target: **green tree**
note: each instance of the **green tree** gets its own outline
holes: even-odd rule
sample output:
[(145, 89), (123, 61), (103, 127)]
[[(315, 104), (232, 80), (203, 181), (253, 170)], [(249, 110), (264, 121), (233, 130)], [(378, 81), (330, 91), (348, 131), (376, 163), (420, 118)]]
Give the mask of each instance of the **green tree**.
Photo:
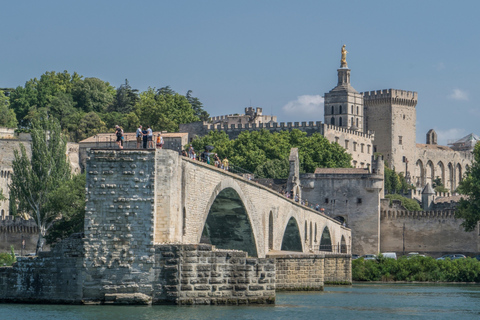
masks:
[(67, 237), (73, 233), (82, 232), (84, 228), (85, 209), (86, 201), (85, 193), (86, 183), (86, 174), (79, 174), (72, 177), (72, 179), (67, 181), (54, 190), (48, 195), (47, 210), (58, 214), (59, 218), (54, 223), (46, 236), (46, 243), (51, 244)]
[(207, 111), (203, 110), (203, 105), (198, 98), (192, 96), (192, 90), (188, 90), (185, 96), (190, 104), (194, 112), (194, 115), (198, 117), (201, 121), (206, 121), (208, 120), (210, 116)]
[(31, 157), (29, 158), (23, 144), (20, 144), (20, 150), (14, 150), (14, 159), (12, 162), (13, 171), (12, 180), (9, 185), (10, 191), (10, 200), (15, 208), (13, 213), (28, 213), (35, 221), (39, 230), (39, 236), (37, 244), (37, 252), (43, 249), (44, 237), (58, 216), (58, 214), (48, 209), (48, 198), (50, 193), (64, 183), (70, 178), (70, 166), (67, 160), (66, 153), (66, 139), (61, 136), (61, 129), (59, 123), (55, 119), (49, 118), (45, 115), (41, 120), (34, 120), (32, 123), (31, 134), (32, 140), (31, 149)]
[(9, 98), (5, 96), (4, 92), (0, 89), (0, 115), (2, 115), (0, 118), (0, 127), (15, 128), (16, 128), (18, 123), (17, 120), (14, 110), (9, 108)]
[[(221, 158), (228, 157), (230, 163), (251, 172), (255, 172), (268, 178), (284, 176), (284, 164), (289, 162), (287, 161), (291, 148), (295, 147), (299, 147), (300, 168), (301, 172), (312, 172), (319, 167), (350, 167), (351, 156), (341, 147), (337, 144), (332, 144), (325, 138), (319, 134), (315, 134), (307, 137), (306, 133), (296, 129), (289, 131), (284, 131), (276, 133), (271, 133), (267, 130), (253, 131), (245, 131), (240, 134), (237, 139), (229, 141), (227, 134), (221, 131), (212, 131), (207, 135), (199, 139), (195, 139), (192, 143), (195, 149), (199, 152), (203, 151), (205, 146), (210, 145), (214, 146), (214, 150)], [(281, 164), (280, 170), (273, 171), (272, 164)]]
[(123, 114), (127, 114), (133, 111), (136, 103), (139, 101), (138, 90), (136, 89), (132, 89), (127, 79), (125, 79), (125, 84), (122, 84), (116, 91), (115, 99), (110, 111), (122, 113)]
[(442, 182), (440, 177), (437, 176), (432, 183), (432, 185), (433, 189), (437, 192), (447, 192), (450, 191), (446, 188), (444, 186)]
[(400, 200), (402, 204), (403, 207), (410, 211), (420, 211), (422, 210), (419, 203), (416, 200), (407, 198), (399, 194), (388, 194), (384, 196), (386, 199), (395, 200)]
[(290, 167), (289, 161), (286, 157), (285, 159), (278, 159), (268, 160), (264, 163), (258, 166), (257, 167), (254, 173), (256, 177), (261, 177), (259, 178), (266, 177), (276, 179), (284, 179), (288, 178)]
[(33, 107), (39, 109), (44, 108), (48, 108), (54, 97), (61, 93), (65, 93), (70, 94), (74, 86), (81, 81), (81, 76), (76, 73), (71, 75), (66, 71), (59, 73), (53, 72), (47, 72), (40, 77), (40, 79), (34, 78), (26, 82), (24, 87), (20, 86), (10, 93), (10, 101), (11, 107), (14, 111), (18, 120), (20, 121), (20, 125), (24, 127), (29, 125), (28, 120), (24, 119)]
[(466, 171), (465, 177), (459, 184), (457, 191), (465, 197), (461, 197), (457, 210), (456, 217), (464, 220), (461, 224), (465, 231), (473, 231), (480, 220), (480, 144), (476, 143), (473, 153), (474, 155), (474, 160), (471, 166)]
[(170, 93), (171, 89), (167, 90), (163, 88), (156, 93), (154, 89), (150, 88), (148, 90), (140, 94), (140, 100), (136, 106), (135, 111), (141, 123), (145, 125), (151, 125), (154, 130), (164, 130), (170, 132), (176, 132), (179, 128), (179, 124), (199, 121), (198, 117), (196, 117), (190, 104), (185, 97), (177, 93), (172, 94)]
[(72, 89), (72, 95), (74, 100), (77, 104), (77, 108), (79, 108), (85, 112), (90, 112), (92, 111), (102, 113), (106, 111), (113, 104), (116, 91), (108, 82), (105, 82), (97, 78), (85, 78), (85, 80), (76, 82)]
[(75, 141), (80, 141), (94, 135), (107, 131), (105, 124), (101, 119), (97, 113), (93, 112), (91, 112), (84, 114), (79, 113), (75, 114), (78, 116), (82, 115), (75, 124), (70, 127), (70, 140)]

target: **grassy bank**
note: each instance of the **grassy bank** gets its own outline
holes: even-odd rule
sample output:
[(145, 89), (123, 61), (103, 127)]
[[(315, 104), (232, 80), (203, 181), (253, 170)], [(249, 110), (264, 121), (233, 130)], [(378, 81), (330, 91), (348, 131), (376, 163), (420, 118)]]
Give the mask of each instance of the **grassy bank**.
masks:
[(352, 261), (352, 281), (416, 281), (439, 282), (480, 282), (480, 261), (472, 258), (452, 260), (436, 260), (430, 257), (400, 258), (397, 260), (380, 257), (375, 260), (365, 260), (361, 258)]

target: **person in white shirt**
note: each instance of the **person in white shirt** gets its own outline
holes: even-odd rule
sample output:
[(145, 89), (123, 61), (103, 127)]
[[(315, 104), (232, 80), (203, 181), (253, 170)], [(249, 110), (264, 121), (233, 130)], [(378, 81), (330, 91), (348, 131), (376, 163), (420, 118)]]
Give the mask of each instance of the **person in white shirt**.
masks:
[(150, 148), (154, 148), (153, 139), (153, 132), (150, 125), (149, 127), (148, 125), (147, 132), (147, 149)]
[(137, 148), (138, 149), (140, 149), (142, 142), (143, 135), (142, 131), (142, 127), (140, 124), (136, 131)]

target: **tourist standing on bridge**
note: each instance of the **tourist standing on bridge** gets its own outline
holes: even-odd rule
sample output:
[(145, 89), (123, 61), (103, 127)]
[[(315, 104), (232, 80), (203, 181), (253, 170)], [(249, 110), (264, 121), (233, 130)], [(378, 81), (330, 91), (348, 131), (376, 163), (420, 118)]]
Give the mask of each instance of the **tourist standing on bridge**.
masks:
[(189, 158), (193, 159), (193, 150), (194, 150), (192, 145), (190, 145), (188, 149), (188, 154)]
[(146, 149), (147, 148), (147, 144), (148, 140), (146, 139), (148, 139), (147, 134), (147, 130), (143, 130), (142, 133), (143, 145), (143, 149)]
[(153, 139), (153, 132), (150, 125), (149, 125), (147, 129), (147, 138), (148, 144), (147, 148), (154, 148)]
[(114, 127), (116, 128), (115, 130), (116, 138), (117, 136), (116, 142), (120, 149), (123, 149), (123, 143), (124, 139), (123, 136), (123, 129), (122, 129), (117, 125)]
[(164, 145), (164, 141), (162, 136), (161, 133), (157, 136), (157, 138), (156, 145), (158, 149), (162, 149), (163, 145)]
[(228, 171), (229, 169), (229, 159), (228, 161), (227, 157), (225, 157), (222, 162), (223, 168), (224, 170)]
[(140, 149), (140, 147), (142, 143), (143, 134), (142, 131), (142, 127), (140, 124), (136, 131), (136, 135), (137, 147), (135, 148)]

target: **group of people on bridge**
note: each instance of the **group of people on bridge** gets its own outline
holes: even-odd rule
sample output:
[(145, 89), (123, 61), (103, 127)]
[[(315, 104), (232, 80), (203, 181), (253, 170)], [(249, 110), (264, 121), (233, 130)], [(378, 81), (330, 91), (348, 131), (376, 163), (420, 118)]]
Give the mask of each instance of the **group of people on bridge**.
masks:
[(201, 153), (199, 157), (197, 157), (197, 155), (193, 147), (194, 146), (189, 145), (188, 152), (184, 150), (182, 150), (181, 155), (187, 157), (194, 160), (198, 160), (205, 163), (209, 164), (213, 164), (215, 167), (229, 171), (229, 161), (226, 156), (222, 161), (220, 158), (217, 153), (210, 152), (207, 148)]

